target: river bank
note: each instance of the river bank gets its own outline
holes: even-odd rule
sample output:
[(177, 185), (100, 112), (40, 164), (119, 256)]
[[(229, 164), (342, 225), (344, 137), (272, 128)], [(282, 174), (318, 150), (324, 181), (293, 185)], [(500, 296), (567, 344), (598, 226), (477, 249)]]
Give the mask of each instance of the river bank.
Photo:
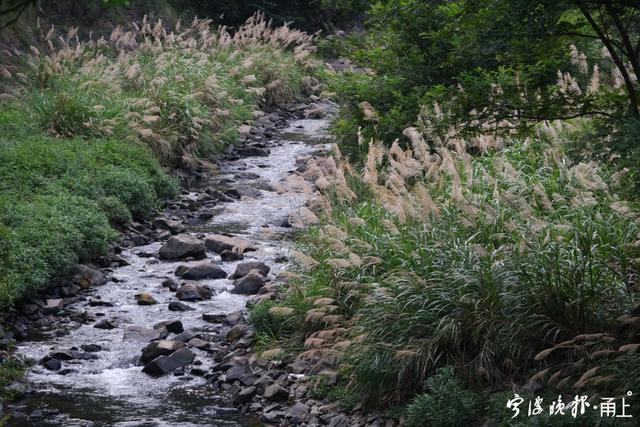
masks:
[[(145, 223), (134, 223), (113, 247), (112, 255), (96, 261), (96, 265), (80, 267), (73, 279), (21, 307), (21, 313), (9, 318), (22, 341), (16, 350), (36, 361), (25, 382), (11, 387), (26, 394), (24, 399), (3, 408), (12, 418), (11, 425), (110, 425), (122, 423), (141, 425), (259, 425), (259, 418), (240, 415), (228, 405), (233, 403), (246, 413), (256, 413), (265, 421), (288, 424), (352, 425), (329, 403), (305, 398), (308, 390), (303, 373), (310, 367), (257, 357), (250, 350), (252, 330), (245, 322), (247, 301), (273, 297), (277, 283), (284, 283), (293, 274), (286, 271), (291, 267), (289, 235), (318, 219), (304, 205), (312, 201), (316, 189), (296, 169), (301, 158), (324, 154), (331, 146), (324, 143), (326, 120), (303, 118), (318, 105), (298, 104), (259, 118), (249, 132), (245, 142), (230, 149), (216, 162), (217, 173), (189, 184), (159, 217)], [(170, 355), (156, 347), (168, 346), (188, 359), (189, 363), (176, 363), (175, 369), (155, 367), (148, 353), (156, 351), (159, 357)], [(146, 349), (146, 367), (139, 363), (142, 349)], [(320, 103), (322, 109), (331, 110), (331, 103)]]

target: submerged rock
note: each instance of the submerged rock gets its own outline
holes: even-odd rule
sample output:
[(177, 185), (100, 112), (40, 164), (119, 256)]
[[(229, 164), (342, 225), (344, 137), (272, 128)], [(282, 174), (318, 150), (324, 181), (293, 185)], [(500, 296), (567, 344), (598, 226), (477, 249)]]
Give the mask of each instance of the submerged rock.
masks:
[(160, 248), (159, 253), (160, 259), (179, 259), (188, 257), (201, 258), (205, 258), (205, 244), (195, 237), (188, 234), (181, 234), (172, 237)]

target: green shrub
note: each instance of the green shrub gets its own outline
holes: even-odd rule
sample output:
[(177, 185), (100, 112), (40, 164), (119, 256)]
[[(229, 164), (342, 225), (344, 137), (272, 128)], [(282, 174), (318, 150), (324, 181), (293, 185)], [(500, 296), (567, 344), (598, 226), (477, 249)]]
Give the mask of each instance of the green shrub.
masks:
[(439, 369), (425, 383), (425, 393), (416, 396), (407, 407), (407, 426), (412, 427), (420, 427), (426, 424), (445, 427), (459, 427), (473, 425), (482, 415), (482, 400), (480, 396), (464, 388), (462, 382), (456, 377), (454, 369), (448, 367)]

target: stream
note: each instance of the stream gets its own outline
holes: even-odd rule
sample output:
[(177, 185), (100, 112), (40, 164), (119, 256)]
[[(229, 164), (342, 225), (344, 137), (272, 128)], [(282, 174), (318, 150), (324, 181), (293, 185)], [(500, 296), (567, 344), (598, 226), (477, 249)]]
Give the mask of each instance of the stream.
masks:
[[(86, 300), (74, 304), (73, 309), (85, 311), (98, 320), (107, 319), (117, 327), (110, 330), (96, 328), (89, 322), (64, 334), (57, 330), (44, 331), (39, 339), (19, 344), (18, 352), (38, 362), (53, 349), (68, 349), (97, 344), (102, 350), (90, 352), (96, 359), (64, 361), (62, 370), (50, 371), (36, 363), (27, 376), (32, 390), (21, 404), (20, 410), (29, 417), (14, 419), (8, 425), (21, 426), (259, 426), (263, 421), (239, 413), (200, 376), (187, 373), (153, 378), (142, 372), (138, 359), (147, 342), (123, 339), (123, 331), (130, 326), (152, 327), (161, 321), (177, 319), (183, 323), (184, 330), (213, 343), (222, 339), (221, 325), (203, 321), (203, 313), (224, 314), (246, 309), (247, 296), (229, 293), (233, 286), (231, 279), (200, 280), (196, 283), (211, 287), (214, 295), (208, 300), (187, 303), (195, 310), (179, 312), (168, 310), (168, 303), (176, 300), (175, 294), (160, 284), (168, 278), (173, 278), (176, 267), (190, 262), (159, 260), (157, 255), (162, 241), (126, 249), (120, 254), (129, 265), (113, 268), (105, 285), (90, 289), (89, 295), (113, 306), (90, 306)], [(326, 119), (291, 120), (267, 146), (271, 153), (266, 157), (244, 157), (238, 160), (219, 162), (218, 171), (183, 193), (180, 198), (196, 200), (204, 189), (235, 190), (243, 196), (236, 200), (203, 208), (187, 222), (187, 232), (203, 239), (209, 234), (229, 233), (249, 241), (258, 250), (245, 253), (243, 261), (262, 261), (271, 267), (269, 279), (288, 267), (287, 257), (292, 229), (282, 226), (290, 211), (305, 204), (313, 195), (313, 187), (295, 173), (297, 157), (329, 149), (325, 139)], [(196, 355), (195, 366), (205, 371), (214, 363), (212, 353), (192, 348)], [(220, 256), (207, 251), (207, 259), (212, 260), (230, 275), (240, 261), (221, 261)], [(145, 291), (158, 301), (156, 305), (142, 306), (137, 304), (134, 295)]]

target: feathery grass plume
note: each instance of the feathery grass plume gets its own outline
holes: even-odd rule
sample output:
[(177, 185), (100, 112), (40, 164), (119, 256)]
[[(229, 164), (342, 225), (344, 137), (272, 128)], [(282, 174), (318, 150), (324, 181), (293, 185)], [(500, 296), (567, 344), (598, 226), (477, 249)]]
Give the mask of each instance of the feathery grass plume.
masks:
[[(233, 33), (224, 27), (213, 28), (210, 20), (194, 19), (188, 27), (171, 30), (164, 27), (161, 21), (152, 22), (146, 17), (139, 23), (115, 27), (107, 38), (79, 40), (76, 28), (71, 28), (66, 34), (58, 36), (53, 28), (43, 34), (46, 50), (33, 46), (25, 59), (30, 66), (29, 72), (15, 77), (12, 93), (19, 91), (30, 94), (26, 104), (43, 128), (60, 137), (111, 135), (127, 140), (147, 143), (165, 163), (180, 163), (184, 166), (200, 164), (195, 158), (209, 155), (236, 137), (238, 124), (250, 119), (258, 100), (270, 105), (295, 100), (303, 91), (302, 80), (308, 67), (315, 65), (308, 57), (296, 59), (296, 55), (314, 50), (313, 43), (314, 36), (286, 28), (274, 28), (260, 15), (255, 15)], [(229, 78), (231, 71), (242, 66), (248, 67), (241, 77)], [(106, 107), (100, 111), (88, 109), (98, 103)], [(9, 77), (9, 71), (3, 65), (0, 72), (5, 77)], [(144, 111), (153, 105), (162, 109)]]

